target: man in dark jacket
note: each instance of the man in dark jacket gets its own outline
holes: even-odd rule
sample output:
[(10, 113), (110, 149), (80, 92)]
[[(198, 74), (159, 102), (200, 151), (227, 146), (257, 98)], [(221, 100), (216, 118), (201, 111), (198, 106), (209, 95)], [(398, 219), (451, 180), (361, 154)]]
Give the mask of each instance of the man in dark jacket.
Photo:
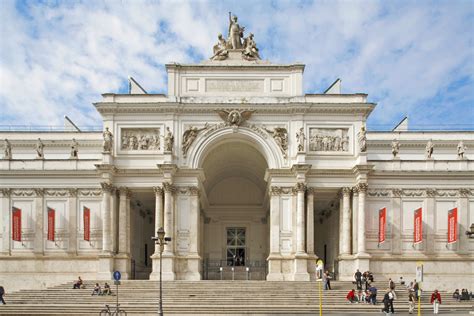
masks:
[(360, 269), (357, 269), (354, 275), (354, 280), (355, 278), (357, 288), (358, 290), (362, 289), (362, 273), (358, 270)]
[(5, 293), (5, 291), (3, 287), (3, 286), (0, 285), (0, 302), (1, 302), (5, 305), (6, 303), (3, 297)]

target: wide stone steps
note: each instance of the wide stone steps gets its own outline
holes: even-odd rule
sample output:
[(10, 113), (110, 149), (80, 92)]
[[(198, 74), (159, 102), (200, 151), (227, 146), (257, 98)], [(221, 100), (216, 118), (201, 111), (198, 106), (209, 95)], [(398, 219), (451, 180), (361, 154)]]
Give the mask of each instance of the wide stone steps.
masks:
[[(305, 314), (319, 312), (319, 299), (318, 284), (314, 282), (273, 282), (251, 281), (176, 281), (163, 283), (163, 304), (166, 314), (199, 315), (238, 314)], [(116, 297), (115, 285), (111, 285), (114, 296), (90, 296), (96, 281), (87, 281), (86, 289), (72, 290), (72, 283), (63, 284), (43, 290), (25, 290), (9, 294), (5, 298), (8, 304), (0, 307), (0, 314), (21, 315), (96, 315), (107, 304), (115, 307)], [(142, 280), (124, 280), (119, 288), (119, 303), (128, 314), (143, 315), (155, 315), (158, 308), (159, 282)], [(379, 313), (382, 305), (350, 304), (345, 300), (346, 294), (353, 286), (351, 282), (333, 282), (331, 291), (322, 291), (323, 309), (327, 312), (352, 313)], [(467, 302), (457, 302), (446, 293), (442, 293), (443, 301), (440, 311), (469, 311), (472, 305)], [(395, 310), (407, 310), (407, 293), (403, 288), (397, 291), (398, 298), (395, 302)], [(432, 310), (427, 292), (422, 298), (422, 309)], [(383, 288), (379, 287), (378, 301), (382, 298)], [(379, 282), (384, 285), (388, 282)]]

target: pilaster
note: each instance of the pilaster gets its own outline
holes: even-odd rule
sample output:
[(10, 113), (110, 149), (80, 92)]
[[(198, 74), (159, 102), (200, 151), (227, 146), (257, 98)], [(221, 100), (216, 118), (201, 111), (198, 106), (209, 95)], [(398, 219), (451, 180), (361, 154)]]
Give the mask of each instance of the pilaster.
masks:
[(77, 214), (77, 189), (69, 189), (69, 196), (68, 200), (69, 206), (69, 217), (68, 221), (69, 239), (69, 244), (68, 253), (71, 255), (77, 255), (78, 241), (77, 232), (78, 234), (78, 230), (77, 223), (78, 225)]
[(1, 209), (0, 216), (2, 220), (0, 227), (1, 231), (2, 242), (0, 246), (0, 255), (9, 255), (11, 252), (10, 233), (11, 227), (10, 222), (11, 224), (11, 212), (10, 193), (10, 189), (2, 188), (0, 191), (0, 207)]
[(472, 210), (469, 210), (469, 197), (472, 197), (473, 195), (471, 190), (463, 188), (459, 190), (459, 207), (458, 211), (459, 217), (458, 233), (459, 243), (459, 247), (458, 249), (459, 253), (465, 255), (470, 253), (469, 248), (469, 236), (465, 234), (466, 231), (470, 231), (470, 226), (473, 221), (474, 223), (474, 218), (471, 218), (471, 221), (469, 221), (469, 211), (472, 215)]
[(436, 207), (436, 203), (435, 199), (436, 195), (436, 191), (429, 188), (426, 192), (426, 208), (424, 214), (422, 214), (426, 216), (426, 222), (423, 228), (426, 233), (426, 251), (425, 251), (427, 255), (433, 255), (435, 250), (435, 217), (434, 215)]
[(281, 188), (276, 186), (272, 186), (269, 191), (270, 197), (270, 254), (268, 258), (268, 270), (267, 281), (283, 281), (283, 276), (281, 266), (280, 237), (280, 211), (279, 206), (280, 202), (279, 199), (282, 192)]
[(343, 206), (342, 210), (343, 214), (342, 219), (342, 249), (341, 254), (346, 255), (350, 254), (350, 246), (351, 238), (350, 233), (351, 235), (350, 222), (351, 217), (350, 210), (350, 198), (351, 188), (346, 187), (342, 188)]
[(392, 255), (401, 255), (402, 251), (401, 246), (402, 248), (401, 234), (402, 230), (401, 223), (402, 216), (401, 201), (401, 194), (402, 194), (401, 190), (395, 189), (392, 192), (392, 208), (391, 206), (393, 216), (392, 217), (392, 223), (391, 227), (392, 233), (391, 237)]
[(44, 194), (43, 189), (34, 189), (35, 193), (34, 204), (36, 217), (35, 228), (34, 254), (39, 255), (44, 255), (44, 220), (45, 222), (44, 213)]

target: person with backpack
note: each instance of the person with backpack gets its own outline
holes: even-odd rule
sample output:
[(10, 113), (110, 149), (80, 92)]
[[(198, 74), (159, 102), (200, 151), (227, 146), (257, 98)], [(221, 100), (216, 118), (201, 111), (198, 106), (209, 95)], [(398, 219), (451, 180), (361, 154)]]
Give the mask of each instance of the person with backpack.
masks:
[(412, 314), (415, 308), (416, 300), (415, 296), (412, 290), (410, 290), (409, 293), (408, 297), (409, 309), (409, 314)]
[(390, 289), (387, 289), (382, 301), (384, 305), (384, 307), (381, 311), (387, 315), (391, 314), (390, 313), (390, 309), (389, 311), (390, 305), (390, 298), (389, 293), (391, 292)]

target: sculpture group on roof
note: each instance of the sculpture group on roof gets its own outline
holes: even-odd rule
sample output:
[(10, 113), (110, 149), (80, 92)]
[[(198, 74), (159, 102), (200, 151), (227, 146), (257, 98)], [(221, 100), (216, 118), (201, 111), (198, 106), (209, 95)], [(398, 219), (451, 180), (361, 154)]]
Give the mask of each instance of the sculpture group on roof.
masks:
[(241, 27), (238, 23), (238, 19), (236, 15), (232, 16), (229, 11), (229, 23), (228, 36), (227, 41), (222, 34), (218, 34), (218, 40), (217, 44), (213, 48), (213, 56), (209, 59), (214, 60), (226, 60), (229, 56), (229, 50), (241, 50), (243, 59), (251, 61), (261, 59), (259, 55), (258, 49), (255, 41), (253, 38), (254, 36), (251, 32), (248, 37), (244, 38), (244, 33), (245, 27)]

